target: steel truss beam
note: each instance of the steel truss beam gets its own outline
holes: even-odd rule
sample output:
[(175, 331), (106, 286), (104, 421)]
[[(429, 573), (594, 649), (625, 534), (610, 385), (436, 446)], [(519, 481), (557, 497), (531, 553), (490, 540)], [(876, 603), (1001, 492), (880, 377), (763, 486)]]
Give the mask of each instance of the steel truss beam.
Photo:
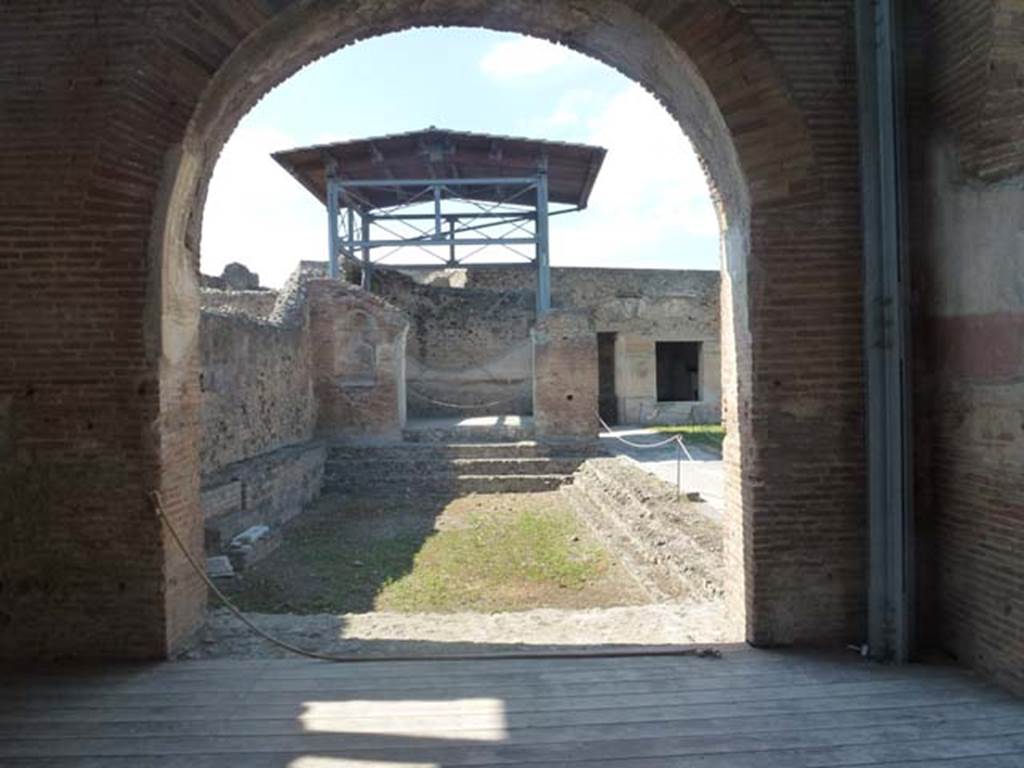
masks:
[[(367, 179), (357, 180), (343, 178), (336, 167), (325, 167), (329, 239), (329, 275), (337, 279), (341, 260), (362, 264), (362, 285), (369, 289), (373, 269), (395, 253), (409, 248), (418, 249), (440, 262), (431, 268), (465, 266), (466, 262), (491, 247), (499, 247), (512, 252), (522, 260), (503, 264), (532, 263), (537, 271), (537, 310), (542, 314), (550, 309), (549, 216), (569, 212), (579, 208), (549, 211), (547, 171), (542, 166), (534, 176), (501, 178)], [(371, 190), (391, 190), (397, 192), (398, 204), (389, 206), (373, 205)], [(472, 197), (472, 188), (486, 188), (488, 198), (485, 203)], [(431, 247), (448, 249), (447, 259), (431, 251)], [(533, 246), (533, 256), (517, 250), (517, 246)], [(432, 205), (431, 213), (407, 209)], [(457, 248), (474, 248), (460, 257)], [(392, 267), (429, 266), (389, 263)], [(451, 210), (453, 204), (461, 204), (462, 210)], [(505, 228), (492, 236), (490, 229)], [(379, 249), (391, 249), (381, 256)], [(497, 262), (487, 261), (490, 266), (499, 266)]]

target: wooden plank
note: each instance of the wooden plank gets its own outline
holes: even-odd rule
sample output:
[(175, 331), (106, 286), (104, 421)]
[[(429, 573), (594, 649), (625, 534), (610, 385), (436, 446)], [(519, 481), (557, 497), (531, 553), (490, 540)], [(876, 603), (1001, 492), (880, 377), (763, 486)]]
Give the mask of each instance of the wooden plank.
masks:
[(31, 739), (134, 738), (214, 736), (286, 736), (315, 732), (399, 734), (436, 732), (469, 734), (465, 738), (491, 738), (484, 734), (497, 729), (514, 740), (518, 732), (582, 726), (619, 726), (629, 723), (660, 724), (677, 735), (753, 733), (808, 730), (838, 727), (862, 727), (908, 723), (938, 723), (972, 719), (1022, 716), (1021, 702), (1011, 699), (999, 704), (986, 701), (837, 710), (833, 711), (777, 712), (750, 715), (727, 712), (709, 716), (696, 709), (686, 714), (670, 707), (610, 708), (593, 710), (569, 710), (541, 713), (530, 711), (509, 714), (500, 705), (489, 711), (453, 712), (442, 706), (429, 713), (410, 713), (400, 705), (374, 715), (322, 716), (314, 710), (298, 718), (250, 719), (208, 718), (192, 720), (169, 719), (99, 723), (89, 722), (37, 722), (0, 725), (0, 739)]
[(808, 749), (835, 749), (863, 762), (955, 756), (972, 756), (1024, 750), (1024, 719), (1017, 717), (985, 718), (935, 724), (906, 723), (878, 728), (842, 728), (745, 734), (677, 736), (650, 724), (629, 724), (613, 727), (531, 730), (523, 743), (498, 737), (474, 739), (385, 734), (309, 733), (299, 736), (215, 737), (127, 739), (31, 740), (8, 739), (0, 744), (0, 756), (5, 760), (17, 757), (144, 757), (166, 755), (310, 754), (366, 760), (438, 763), (447, 767), (518, 762), (592, 761), (641, 757), (672, 757)]
[(230, 768), (237, 766), (301, 768), (399, 766), (600, 766), (622, 768), (793, 766), (799, 768), (865, 765), (1001, 768), (1024, 766), (1024, 703), (952, 669), (915, 667), (885, 668), (843, 658), (774, 653), (742, 652), (714, 662), (697, 659), (546, 660), (535, 662), (439, 662), (342, 666), (290, 661), (188, 663), (3, 678), (25, 681), (0, 692), (0, 763), (6, 768), (123, 768)]
[[(656, 703), (666, 706), (725, 704), (749, 701), (775, 702), (855, 696), (879, 696), (887, 694), (912, 694), (922, 703), (936, 702), (949, 695), (970, 695), (973, 687), (963, 684), (951, 684), (935, 691), (915, 689), (910, 681), (901, 683), (843, 683), (828, 685), (783, 686), (762, 688), (677, 691), (662, 685), (652, 684), (621, 686), (626, 690), (616, 691), (615, 685), (592, 685), (589, 690), (540, 689), (535, 691), (517, 689), (514, 696), (507, 689), (485, 688), (474, 694), (453, 696), (443, 691), (407, 697), (371, 694), (337, 698), (296, 694), (275, 694), (262, 698), (271, 700), (277, 711), (296, 717), (314, 702), (345, 714), (351, 711), (386, 710), (398, 701), (409, 699), (440, 707), (450, 706), (454, 701), (500, 700), (508, 710), (524, 705), (541, 712), (572, 707), (575, 700), (584, 697), (612, 700), (625, 707), (626, 697), (634, 704)], [(3, 715), (28, 714), (45, 715), (50, 707), (85, 710), (106, 709), (119, 706), (125, 709), (171, 704), (180, 707), (214, 706), (224, 711), (258, 710), (269, 703), (257, 697), (240, 694), (229, 697), (207, 695), (136, 697), (126, 702), (122, 697), (115, 702), (88, 701), (69, 703), (56, 698), (49, 702), (28, 702), (20, 706), (11, 704)]]
[[(748, 700), (740, 690), (728, 701), (714, 703), (702, 702), (694, 703), (676, 694), (658, 694), (530, 699), (503, 702), (504, 711), (511, 716), (523, 713), (536, 713), (543, 716), (564, 711), (589, 711), (646, 709), (663, 710), (668, 709), (680, 716), (717, 716), (733, 714), (790, 713), (895, 707), (942, 703), (966, 706), (974, 703), (992, 705), (1018, 701), (1008, 695), (983, 690), (938, 688), (929, 690), (926, 696), (918, 689), (909, 687), (893, 693), (873, 692), (859, 695), (803, 697), (784, 700)], [(296, 718), (300, 711), (294, 703), (283, 704), (274, 696), (261, 701), (248, 702), (226, 709), (222, 706), (147, 706), (104, 708), (48, 708), (14, 711), (0, 717), (0, 722), (15, 724), (38, 722), (146, 722), (168, 720), (188, 721), (223, 718), (227, 712), (231, 719), (255, 721)], [(407, 715), (431, 715), (443, 703), (443, 713), (453, 715), (473, 714), (481, 709), (472, 700), (421, 701), (422, 706), (409, 709)], [(324, 703), (320, 711), (334, 717), (370, 715), (366, 701), (330, 701)]]

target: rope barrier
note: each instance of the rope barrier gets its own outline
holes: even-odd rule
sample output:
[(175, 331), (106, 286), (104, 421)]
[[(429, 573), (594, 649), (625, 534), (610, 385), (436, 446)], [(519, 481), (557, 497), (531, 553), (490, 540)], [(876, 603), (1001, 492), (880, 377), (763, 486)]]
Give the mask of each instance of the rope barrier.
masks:
[(639, 449), (651, 449), (662, 448), (670, 444), (675, 443), (677, 447), (676, 468), (676, 496), (678, 500), (682, 493), (682, 455), (684, 454), (689, 462), (693, 462), (694, 458), (689, 451), (680, 433), (657, 443), (637, 443), (627, 440), (614, 432), (610, 426), (597, 414), (598, 420), (604, 429), (607, 435), (631, 447)]
[(421, 393), (412, 388), (407, 385), (407, 392), (424, 401), (439, 406), (459, 410), (474, 410), (490, 408), (495, 406), (512, 402), (520, 399), (523, 395), (523, 392), (513, 396), (485, 403), (475, 404), (461, 404), (453, 403), (437, 400)]
[(151, 491), (149, 496), (155, 512), (194, 571), (227, 609), (252, 632), (270, 644), (295, 655), (317, 660), (339, 663), (393, 662), (400, 661), (470, 661), (552, 659), (619, 658), (663, 656), (690, 656), (720, 658), (722, 653), (712, 648), (666, 648), (572, 651), (548, 651), (468, 654), (380, 655), (369, 655), (365, 656), (333, 654), (301, 648), (278, 638), (262, 629), (251, 620), (221, 591), (192, 554), (164, 511), (160, 491)]
[(598, 419), (608, 435), (609, 436), (629, 446), (640, 449), (650, 449), (664, 447), (664, 446), (681, 440), (679, 436), (675, 435), (657, 443), (635, 443), (626, 439), (615, 433), (609, 425), (598, 415)]

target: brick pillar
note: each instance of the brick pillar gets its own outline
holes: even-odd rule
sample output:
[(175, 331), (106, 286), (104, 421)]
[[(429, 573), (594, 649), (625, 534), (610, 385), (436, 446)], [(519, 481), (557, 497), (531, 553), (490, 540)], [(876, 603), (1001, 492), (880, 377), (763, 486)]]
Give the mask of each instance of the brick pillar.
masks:
[(533, 403), (535, 434), (541, 438), (596, 438), (598, 431), (598, 363), (597, 336), (588, 312), (555, 310), (538, 319), (532, 333), (534, 362)]

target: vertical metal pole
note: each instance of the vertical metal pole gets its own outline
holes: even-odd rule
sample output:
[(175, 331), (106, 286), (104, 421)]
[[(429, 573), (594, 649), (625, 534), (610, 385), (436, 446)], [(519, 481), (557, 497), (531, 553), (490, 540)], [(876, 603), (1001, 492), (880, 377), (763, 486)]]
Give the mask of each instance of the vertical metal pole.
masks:
[(911, 651), (913, 618), (912, 555), (912, 508), (909, 440), (907, 296), (904, 233), (903, 73), (898, 4), (890, 0), (857, 0), (857, 15), (864, 268), (864, 347), (866, 372), (869, 541), (868, 645), (872, 657), (900, 662), (908, 660)]
[(363, 243), (361, 248), (362, 268), (361, 287), (367, 291), (371, 291), (372, 279), (372, 266), (370, 258), (370, 248), (368, 244), (370, 238), (370, 234), (369, 230), (371, 222), (371, 217), (365, 213), (360, 213), (361, 239)]
[(448, 237), (450, 242), (449, 249), (449, 264), (453, 266), (457, 265), (456, 258), (455, 231), (455, 219), (452, 218), (448, 220)]
[(677, 456), (676, 489), (677, 491), (676, 496), (677, 500), (681, 498), (682, 490), (681, 472), (683, 448), (679, 438), (677, 438), (676, 443), (677, 451), (676, 449)]
[(546, 168), (539, 171), (537, 181), (536, 223), (535, 227), (537, 280), (537, 312), (538, 316), (548, 312), (551, 306), (550, 285), (548, 206), (548, 177)]
[(442, 223), (441, 214), (441, 189), (439, 185), (432, 185), (434, 201), (435, 237), (435, 239), (441, 239), (441, 234)]
[(338, 248), (339, 244), (338, 231), (338, 219), (339, 213), (337, 196), (338, 192), (334, 176), (328, 171), (326, 188), (327, 196), (328, 228), (328, 273), (330, 278), (337, 279), (339, 273), (338, 264)]

